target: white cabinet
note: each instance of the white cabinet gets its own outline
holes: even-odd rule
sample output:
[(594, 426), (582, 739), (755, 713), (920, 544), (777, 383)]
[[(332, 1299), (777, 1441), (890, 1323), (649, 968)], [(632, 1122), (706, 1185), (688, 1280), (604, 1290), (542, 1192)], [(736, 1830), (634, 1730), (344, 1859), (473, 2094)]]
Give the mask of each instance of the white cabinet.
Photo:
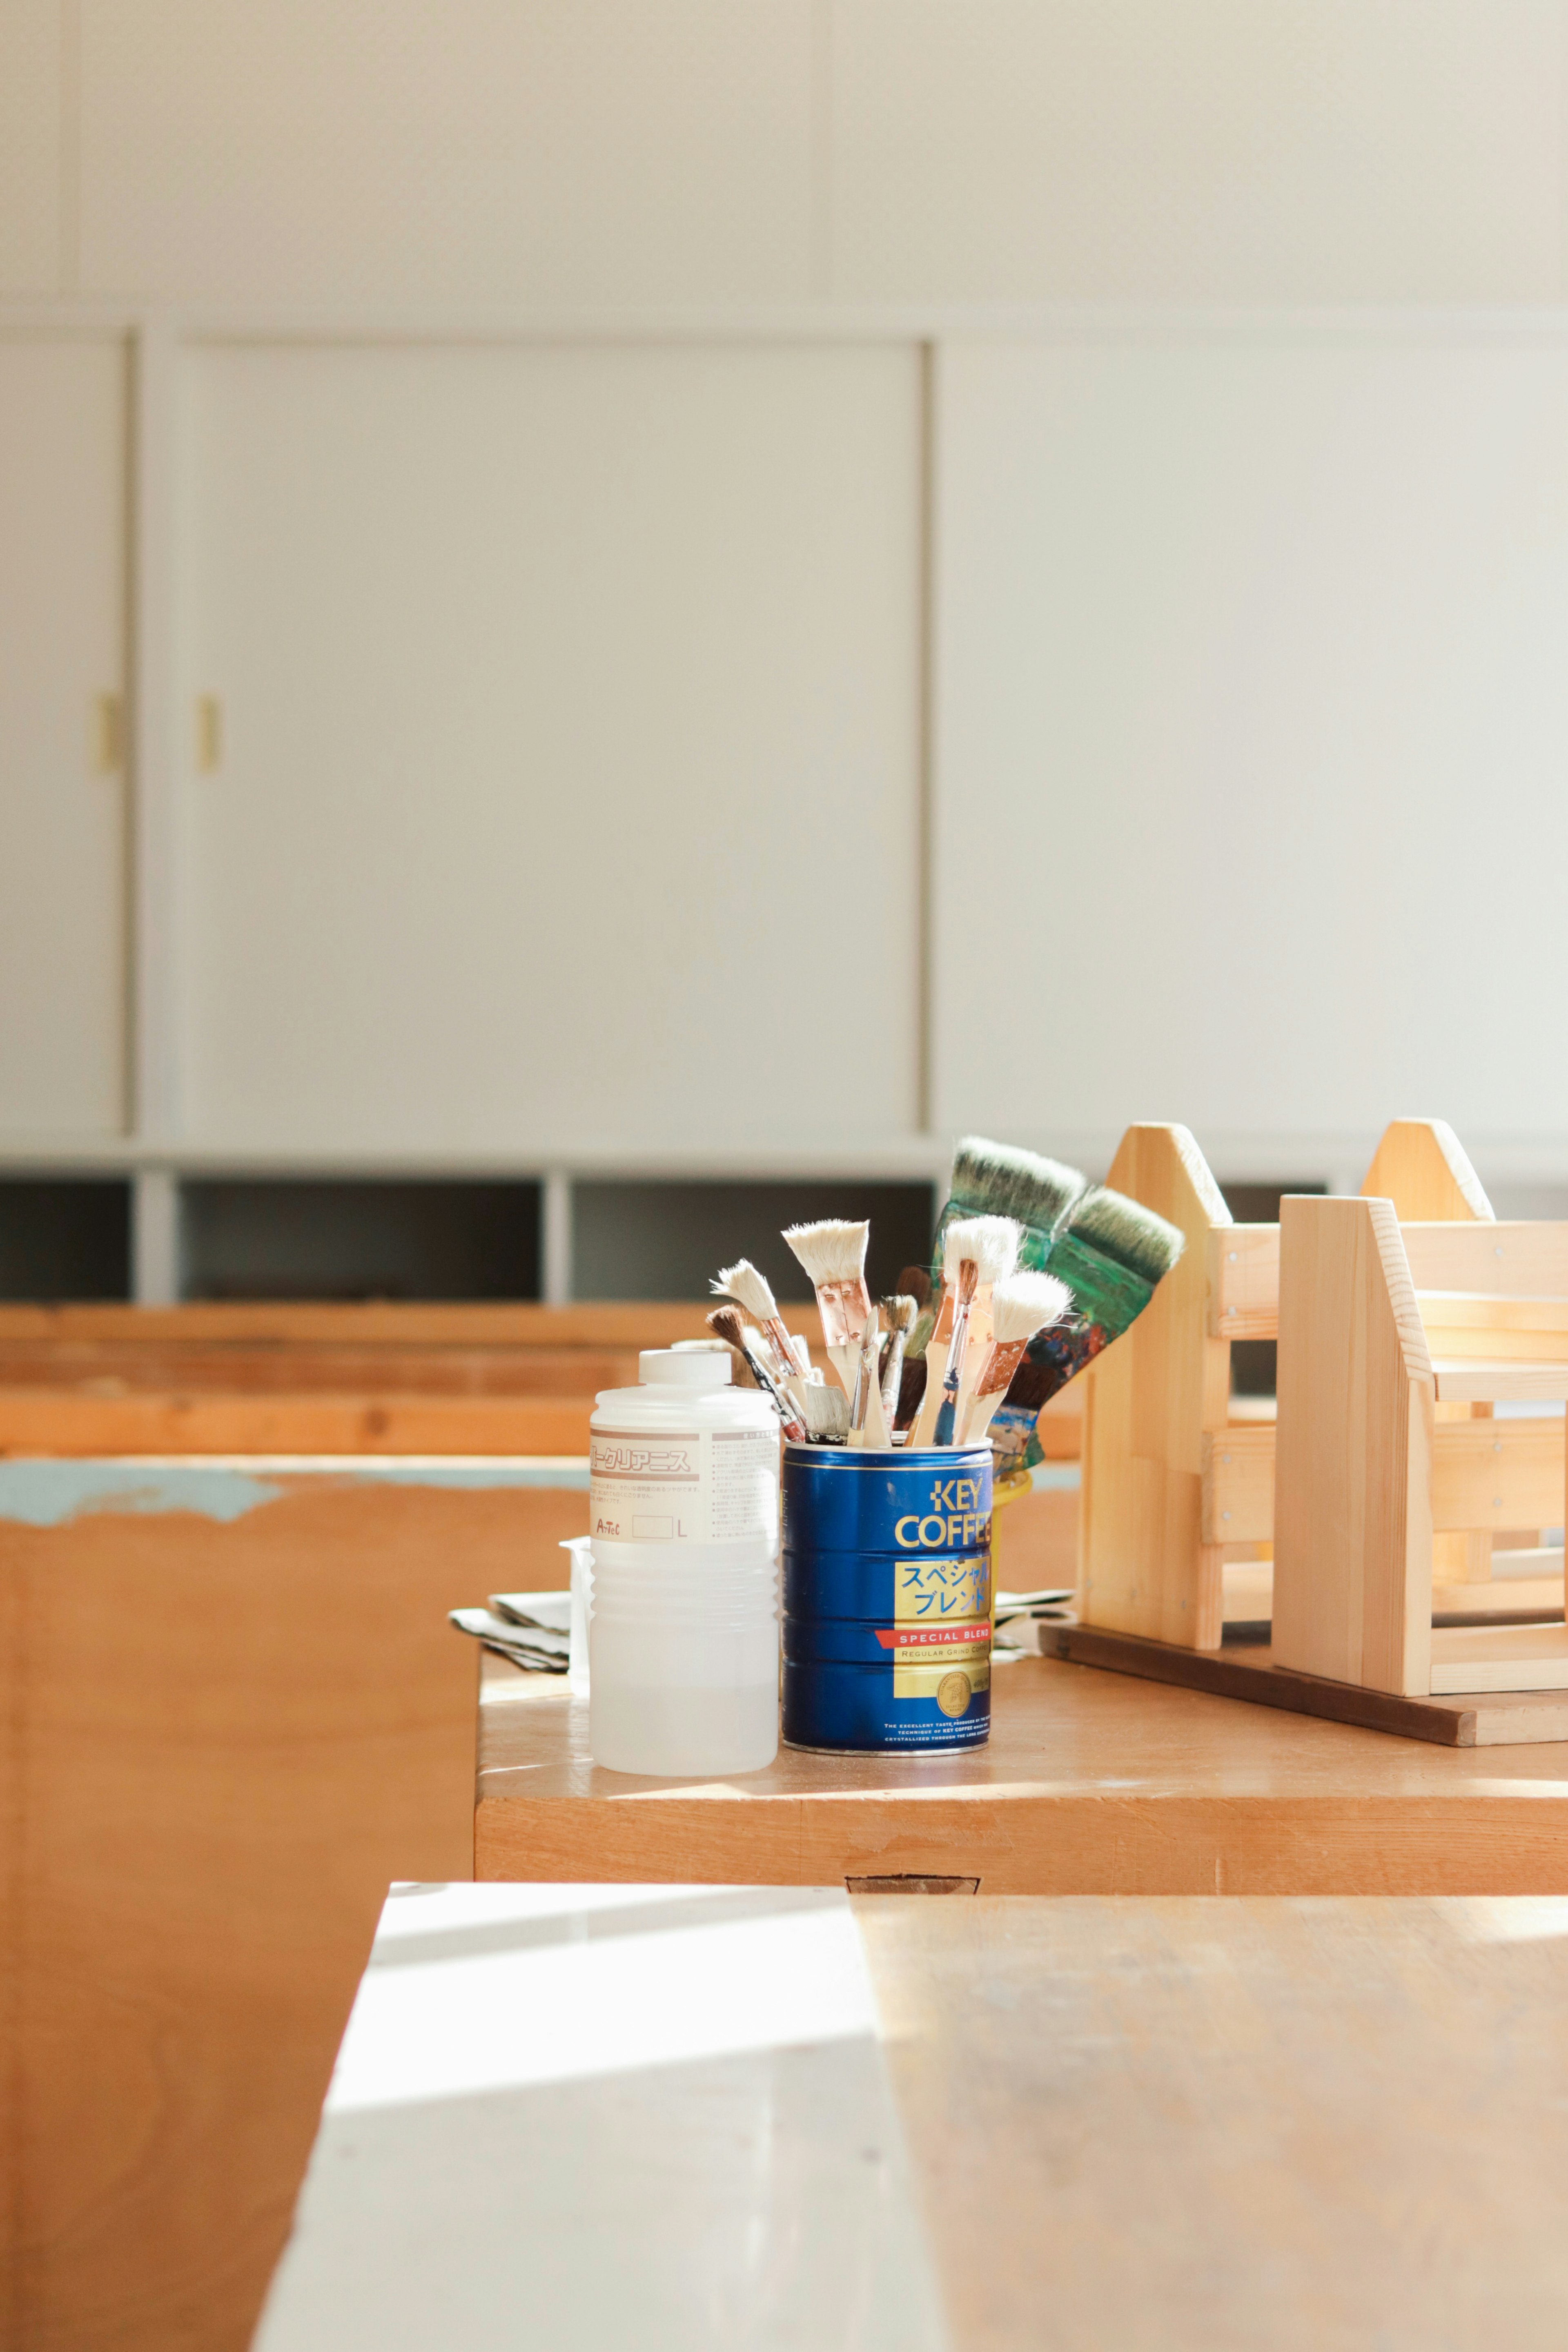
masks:
[(953, 350), (944, 360), (936, 842), (936, 1122), (1009, 1134), (1112, 1139), (1130, 1118), (1180, 1118), (1205, 1138), (1352, 1138), (1346, 1165), (1392, 1116), (1447, 1116), (1468, 1141), (1568, 1139), (1568, 1066), (1554, 1042), (1567, 975), (1563, 884), (1568, 844), (1568, 346), (1440, 338), (1423, 340)]
[[(911, 349), (737, 348), (205, 350), (183, 362), (180, 669), (190, 770), (183, 782), (189, 877), (187, 1128), (192, 1141), (228, 1148), (527, 1152), (813, 1147), (911, 1131), (918, 1117), (920, 380)], [(207, 771), (194, 757), (199, 698), (221, 712), (221, 758)]]
[(126, 802), (123, 770), (126, 364), (117, 342), (0, 337), (0, 1139), (93, 1137), (124, 1127), (126, 1082)]

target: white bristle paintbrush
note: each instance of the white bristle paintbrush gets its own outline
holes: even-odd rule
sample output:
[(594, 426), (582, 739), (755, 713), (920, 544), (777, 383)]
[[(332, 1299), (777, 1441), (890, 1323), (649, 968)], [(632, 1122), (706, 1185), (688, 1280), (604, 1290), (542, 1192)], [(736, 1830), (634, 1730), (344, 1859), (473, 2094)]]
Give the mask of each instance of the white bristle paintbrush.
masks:
[(890, 1335), (881, 1383), (883, 1411), (892, 1443), (896, 1420), (906, 1341), (918, 1310), (915, 1297), (900, 1292), (882, 1300), (879, 1310)]
[(878, 1310), (873, 1307), (862, 1328), (851, 1417), (851, 1445), (887, 1451), (891, 1445), (878, 1376), (881, 1335)]
[(959, 1442), (967, 1447), (983, 1441), (1031, 1339), (1061, 1319), (1071, 1304), (1071, 1292), (1066, 1285), (1045, 1272), (1024, 1272), (997, 1280), (993, 1287), (991, 1304), (993, 1336), (973, 1389)]
[(998, 1216), (955, 1220), (945, 1235), (944, 1280), (956, 1303), (943, 1376), (939, 1383), (932, 1376), (936, 1369), (929, 1349), (927, 1386), (909, 1444), (915, 1447), (951, 1447), (955, 1442), (972, 1314), (977, 1292), (1011, 1274), (1016, 1261), (1021, 1229), (1013, 1220)]
[(770, 1286), (758, 1270), (744, 1258), (731, 1267), (723, 1269), (709, 1284), (713, 1294), (734, 1301), (767, 1334), (780, 1365), (780, 1378), (798, 1378), (797, 1362), (791, 1336), (784, 1324)]
[(814, 1285), (825, 1345), (845, 1392), (852, 1396), (859, 1357), (859, 1342), (872, 1307), (863, 1271), (869, 1231), (868, 1221), (831, 1220), (785, 1228), (783, 1237)]

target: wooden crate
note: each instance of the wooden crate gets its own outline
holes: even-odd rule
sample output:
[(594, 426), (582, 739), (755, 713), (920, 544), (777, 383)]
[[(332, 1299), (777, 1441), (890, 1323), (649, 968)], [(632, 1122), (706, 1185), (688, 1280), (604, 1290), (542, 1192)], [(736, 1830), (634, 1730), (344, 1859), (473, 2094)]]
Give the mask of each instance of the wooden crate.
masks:
[[(1185, 1128), (1139, 1126), (1126, 1134), (1108, 1181), (1182, 1227), (1188, 1247), (1136, 1325), (1086, 1372), (1079, 1604), (1083, 1622), (1104, 1631), (1212, 1652), (1222, 1639), (1225, 1566), (1273, 1545), (1276, 1425), (1229, 1399), (1229, 1347), (1235, 1341), (1279, 1335), (1280, 1226), (1234, 1224), (1197, 1142)], [(1443, 1613), (1495, 1612), (1518, 1614), (1562, 1604), (1562, 1575), (1493, 1583), (1493, 1541), (1500, 1534), (1529, 1543), (1560, 1516), (1563, 1470), (1563, 1421), (1497, 1422), (1479, 1390), (1438, 1404), (1433, 1562), (1437, 1605)], [(1469, 1229), (1468, 1271), (1515, 1261), (1521, 1236), (1541, 1229), (1499, 1224), (1458, 1139), (1441, 1121), (1396, 1120), (1384, 1134), (1362, 1190), (1391, 1202), (1422, 1265), (1426, 1229)]]

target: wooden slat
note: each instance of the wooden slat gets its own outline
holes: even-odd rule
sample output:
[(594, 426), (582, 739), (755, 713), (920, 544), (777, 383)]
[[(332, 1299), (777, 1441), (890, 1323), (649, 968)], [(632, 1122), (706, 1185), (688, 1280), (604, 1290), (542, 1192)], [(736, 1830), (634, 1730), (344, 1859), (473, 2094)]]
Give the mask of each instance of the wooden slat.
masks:
[(1430, 1689), (1432, 1559), (1430, 1486), (1434, 1422), (1433, 1375), (1394, 1211), (1385, 1200), (1296, 1198), (1281, 1204), (1281, 1271), (1273, 1637), (1276, 1660), (1291, 1669), (1394, 1693), (1426, 1695)]
[(1208, 1328), (1210, 1336), (1229, 1341), (1277, 1338), (1279, 1286), (1279, 1228), (1277, 1224), (1240, 1224), (1212, 1230), (1207, 1236)]
[[(1432, 1509), (1434, 1530), (1490, 1532), (1553, 1524), (1563, 1507), (1564, 1423), (1561, 1420), (1467, 1420), (1437, 1422), (1433, 1442)], [(1274, 1535), (1275, 1429), (1264, 1423), (1212, 1434), (1205, 1442), (1204, 1536), (1210, 1543), (1270, 1542)]]
[(1204, 1443), (1203, 1505), (1203, 1540), (1214, 1544), (1271, 1541), (1273, 1534), (1276, 1428), (1269, 1422), (1207, 1434)]
[(313, 1395), (138, 1394), (105, 1398), (37, 1387), (0, 1391), (0, 1455), (230, 1454), (586, 1454), (593, 1398), (455, 1398)]
[(1439, 1402), (1546, 1402), (1568, 1399), (1568, 1361), (1531, 1360), (1494, 1360), (1471, 1359), (1434, 1360), (1433, 1368)]
[[(163, 1308), (121, 1305), (8, 1306), (0, 1307), (0, 1339), (267, 1341), (288, 1345), (514, 1347), (539, 1345), (631, 1349), (668, 1345), (678, 1339), (706, 1337), (705, 1302), (591, 1302), (559, 1307), (529, 1303), (439, 1304), (401, 1303), (306, 1304), (193, 1303)], [(787, 1309), (792, 1328), (805, 1328), (812, 1309)]]
[(1552, 1525), (1560, 1517), (1563, 1499), (1565, 1424), (1562, 1419), (1523, 1420), (1487, 1419), (1438, 1422), (1434, 1435), (1432, 1504), (1435, 1528), (1502, 1530)]
[(1201, 1540), (1202, 1432), (1225, 1425), (1228, 1387), (1228, 1347), (1205, 1335), (1208, 1228), (1230, 1223), (1228, 1212), (1193, 1137), (1185, 1128), (1150, 1125), (1129, 1129), (1113, 1163), (1107, 1182), (1176, 1223), (1187, 1238), (1185, 1253), (1137, 1320), (1087, 1371), (1080, 1542), (1080, 1606), (1089, 1621), (1212, 1649), (1219, 1644), (1223, 1621), (1220, 1553)]
[[(1081, 1626), (1047, 1628), (1048, 1654), (1124, 1675), (1280, 1711), (1451, 1748), (1538, 1746), (1568, 1742), (1568, 1698), (1507, 1688), (1493, 1692), (1392, 1694), (1348, 1681), (1320, 1677), (1283, 1665), (1267, 1643), (1249, 1643), (1209, 1655)], [(1375, 1856), (1367, 1855), (1366, 1893), (1391, 1891)], [(1249, 1891), (1227, 1879), (1225, 1892)]]
[(1401, 1221), (1401, 1233), (1415, 1286), (1420, 1292), (1470, 1292), (1515, 1297), (1568, 1296), (1568, 1222), (1430, 1223)]
[(201, 1342), (7, 1341), (0, 1338), (0, 1389), (37, 1385), (110, 1395), (130, 1391), (215, 1390), (229, 1392), (311, 1392), (473, 1396), (578, 1396), (638, 1381), (637, 1352), (554, 1347), (490, 1349), (359, 1347), (332, 1344), (212, 1345)]
[(1508, 1628), (1437, 1628), (1432, 1634), (1431, 1689), (1434, 1694), (1450, 1696), (1476, 1692), (1519, 1692), (1568, 1690), (1568, 1626), (1556, 1625)]

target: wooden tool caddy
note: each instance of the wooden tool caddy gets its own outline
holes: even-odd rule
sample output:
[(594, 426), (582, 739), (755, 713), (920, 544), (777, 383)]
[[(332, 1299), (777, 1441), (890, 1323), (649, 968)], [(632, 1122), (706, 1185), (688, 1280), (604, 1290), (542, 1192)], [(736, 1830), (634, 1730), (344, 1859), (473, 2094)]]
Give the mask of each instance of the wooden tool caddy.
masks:
[[(1564, 1518), (1564, 1420), (1513, 1413), (1568, 1398), (1568, 1223), (1499, 1223), (1455, 1137), (1439, 1122), (1397, 1121), (1385, 1133), (1358, 1198), (1290, 1197), (1278, 1225), (1236, 1225), (1193, 1137), (1180, 1127), (1134, 1127), (1124, 1139), (1108, 1181), (1182, 1226), (1188, 1247), (1134, 1328), (1086, 1373), (1078, 1600), (1082, 1624), (1061, 1636), (1063, 1654), (1228, 1690), (1249, 1677), (1270, 1685), (1239, 1694), (1444, 1739), (1568, 1738), (1568, 1653), (1561, 1571), (1493, 1577), (1495, 1537), (1531, 1543)], [(1226, 1560), (1271, 1544), (1274, 1555), (1271, 1644), (1227, 1652), (1219, 1673)], [(1236, 1339), (1279, 1339), (1278, 1419), (1239, 1415), (1229, 1393), (1229, 1348)], [(1490, 1704), (1479, 1712), (1472, 1695), (1557, 1693), (1564, 1698)], [(1375, 1695), (1415, 1703), (1396, 1725)]]

